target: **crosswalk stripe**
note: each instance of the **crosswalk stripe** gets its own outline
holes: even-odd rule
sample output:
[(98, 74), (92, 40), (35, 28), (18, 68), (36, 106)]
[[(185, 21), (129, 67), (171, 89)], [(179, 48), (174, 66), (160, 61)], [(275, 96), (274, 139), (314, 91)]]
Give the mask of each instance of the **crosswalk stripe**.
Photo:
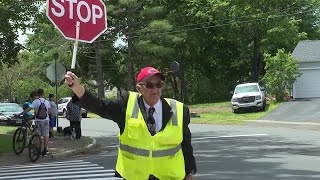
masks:
[(0, 179), (6, 180), (15, 179), (45, 180), (56, 179), (103, 179), (108, 180), (112, 179), (116, 180), (117, 179), (122, 179), (114, 177), (115, 169), (106, 169), (103, 167), (93, 163), (80, 160), (75, 161), (67, 161), (47, 163), (35, 164), (20, 165), (10, 166), (4, 166), (0, 167)]
[[(65, 171), (65, 170), (57, 169), (52, 169), (48, 170), (41, 170), (31, 171), (31, 170), (23, 173), (26, 174), (34, 174), (35, 172), (38, 173), (43, 173), (54, 172), (58, 172)], [(102, 167), (97, 166), (99, 167), (83, 168), (73, 168), (67, 169), (67, 171), (78, 171), (82, 170), (80, 171), (90, 170), (101, 169), (105, 169)], [(16, 171), (12, 172), (1, 173), (1, 176), (5, 176), (9, 175), (16, 174)], [(111, 172), (113, 172), (112, 170), (108, 170)], [(108, 172), (108, 171), (107, 169), (106, 172)]]
[(82, 164), (90, 164), (90, 162), (86, 162), (81, 160), (81, 161), (74, 162), (74, 161), (58, 162), (53, 163), (55, 162), (51, 163), (53, 164), (47, 163), (37, 164), (23, 165), (7, 166), (0, 167), (0, 170), (12, 169), (13, 168), (17, 169), (22, 168), (30, 168), (43, 167), (60, 166), (73, 164), (75, 165), (80, 164), (84, 165)]
[(58, 177), (47, 177), (31, 178), (23, 178), (23, 180), (42, 180), (59, 179), (81, 179), (79, 178), (87, 179), (91, 179), (91, 180), (95, 178), (93, 177), (99, 177), (103, 176), (104, 177), (108, 177), (108, 176), (111, 178), (104, 178), (102, 179), (108, 180), (113, 179), (111, 180), (116, 179), (121, 179), (119, 178), (115, 178), (110, 176), (110, 174), (91, 174), (89, 175), (74, 175)]
[(23, 170), (31, 170), (35, 171), (33, 170), (52, 169), (61, 169), (62, 167), (65, 168), (76, 167), (74, 166), (79, 167), (96, 167), (99, 165), (93, 164), (73, 164), (69, 165), (62, 165), (50, 167), (51, 166), (38, 167), (32, 168), (34, 167), (25, 167), (27, 168), (21, 167), (16, 168), (12, 167), (13, 168), (2, 170), (4, 169), (0, 169), (0, 173), (4, 171), (8, 172), (12, 171)]

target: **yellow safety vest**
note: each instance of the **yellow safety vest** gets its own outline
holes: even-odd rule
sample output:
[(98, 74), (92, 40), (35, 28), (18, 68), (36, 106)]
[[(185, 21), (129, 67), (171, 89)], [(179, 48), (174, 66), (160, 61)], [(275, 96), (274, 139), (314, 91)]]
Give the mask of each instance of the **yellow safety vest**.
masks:
[(153, 136), (149, 133), (148, 128), (139, 107), (138, 102), (139, 93), (130, 92), (126, 112), (125, 128), (123, 133), (119, 136), (120, 142), (118, 150), (118, 156), (116, 168), (117, 172), (125, 179), (130, 180), (147, 180), (150, 174), (152, 174), (162, 180), (182, 180), (185, 176), (185, 172), (184, 157), (182, 152), (181, 145), (183, 138), (183, 103), (177, 101), (172, 99), (165, 99), (170, 105), (172, 109), (173, 115), (164, 129)]

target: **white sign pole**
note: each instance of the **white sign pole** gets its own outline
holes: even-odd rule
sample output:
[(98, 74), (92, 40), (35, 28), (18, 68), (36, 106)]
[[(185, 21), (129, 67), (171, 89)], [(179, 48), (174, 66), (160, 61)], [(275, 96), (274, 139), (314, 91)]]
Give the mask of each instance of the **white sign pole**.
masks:
[(80, 23), (78, 20), (76, 23), (76, 37), (74, 45), (73, 52), (72, 60), (71, 69), (75, 69), (76, 60), (77, 50), (79, 38), (80, 27)]

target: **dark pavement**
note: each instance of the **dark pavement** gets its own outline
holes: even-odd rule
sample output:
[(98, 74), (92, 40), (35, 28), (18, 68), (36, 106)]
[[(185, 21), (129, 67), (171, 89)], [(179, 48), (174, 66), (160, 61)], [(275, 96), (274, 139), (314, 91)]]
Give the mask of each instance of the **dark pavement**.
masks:
[(311, 123), (320, 123), (320, 98), (308, 98), (304, 99), (301, 99), (291, 100), (287, 102), (282, 103), (279, 107), (275, 109), (271, 112), (260, 118), (259, 120), (283, 121), (298, 122), (302, 122), (302, 123), (306, 122)]
[[(87, 137), (82, 137), (81, 139), (71, 140), (67, 137), (60, 136), (56, 136), (54, 139), (50, 139), (48, 147), (49, 153), (47, 157), (42, 157), (42, 156), (34, 163), (39, 163), (49, 161), (61, 159), (68, 157), (70, 158), (73, 155), (79, 154), (94, 147), (96, 142), (95, 139)], [(19, 164), (23, 164), (32, 163), (29, 158), (28, 155), (28, 148), (25, 148), (21, 155), (17, 155), (12, 151), (8, 153), (2, 154), (0, 156), (0, 166), (5, 166)]]

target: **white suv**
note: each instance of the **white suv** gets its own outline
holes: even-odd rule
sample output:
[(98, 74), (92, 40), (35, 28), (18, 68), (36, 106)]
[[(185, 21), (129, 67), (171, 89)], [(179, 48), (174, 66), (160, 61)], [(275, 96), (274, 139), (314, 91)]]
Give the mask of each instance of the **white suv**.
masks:
[(233, 93), (232, 99), (231, 100), (233, 112), (236, 113), (240, 111), (240, 109), (253, 108), (257, 108), (262, 111), (265, 110), (266, 104), (265, 89), (262, 87), (257, 83), (244, 83), (246, 84), (241, 84), (237, 85)]
[[(71, 101), (72, 97), (65, 97), (58, 100), (58, 115), (61, 115), (66, 118), (67, 116), (67, 107), (66, 109), (67, 104)], [(88, 117), (87, 116), (87, 110), (83, 108), (81, 108), (81, 116), (84, 118)]]

